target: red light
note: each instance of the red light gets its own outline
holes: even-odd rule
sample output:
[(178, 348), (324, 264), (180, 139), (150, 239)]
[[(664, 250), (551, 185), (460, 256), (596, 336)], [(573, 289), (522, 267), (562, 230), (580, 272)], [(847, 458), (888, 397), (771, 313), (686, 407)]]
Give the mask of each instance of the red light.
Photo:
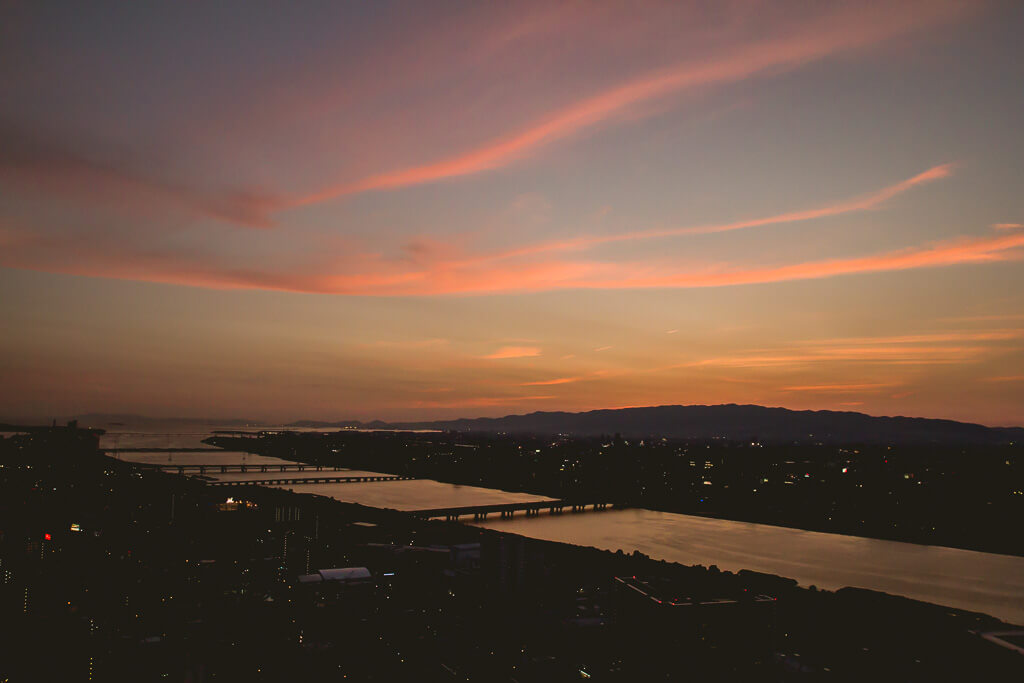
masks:
[(52, 540), (52, 537), (50, 533), (45, 533), (44, 536), (44, 540), (48, 541)]

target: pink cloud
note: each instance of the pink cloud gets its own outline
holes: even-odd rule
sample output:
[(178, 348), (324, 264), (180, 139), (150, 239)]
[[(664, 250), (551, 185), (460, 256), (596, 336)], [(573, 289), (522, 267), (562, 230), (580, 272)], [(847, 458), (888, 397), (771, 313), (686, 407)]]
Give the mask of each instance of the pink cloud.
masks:
[(956, 164), (948, 163), (933, 167), (910, 178), (862, 197), (815, 209), (795, 211), (766, 217), (698, 226), (641, 231), (610, 235), (582, 237), (537, 244), (479, 256), (471, 260), (496, 260), (552, 252), (586, 249), (603, 244), (679, 236), (716, 233), (786, 223), (806, 221), (876, 208), (884, 202), (915, 187), (951, 176)]
[(254, 227), (270, 227), (269, 214), (283, 208), (284, 204), (281, 198), (270, 193), (252, 189), (201, 189), (142, 172), (127, 165), (96, 161), (82, 154), (63, 149), (51, 142), (44, 142), (34, 132), (19, 130), (0, 130), (0, 179), (25, 190), (60, 196), (86, 205), (107, 208), (129, 216), (151, 215), (155, 213), (171, 211), (181, 214), (204, 217)]
[(330, 184), (316, 191), (292, 199), (292, 205), (300, 206), (367, 191), (394, 189), (489, 171), (519, 161), (545, 146), (625, 114), (639, 104), (687, 89), (732, 83), (753, 77), (783, 72), (828, 56), (862, 48), (918, 29), (925, 23), (948, 21), (965, 9), (964, 5), (950, 2), (906, 3), (878, 7), (871, 15), (863, 11), (839, 11), (801, 26), (799, 30), (773, 39), (756, 42), (737, 42), (722, 53), (647, 74), (565, 107), (516, 132), (496, 138), (473, 149), (429, 163), (367, 176), (357, 180)]
[(1024, 224), (1016, 223), (996, 223), (991, 226), (995, 229), (1000, 230), (1012, 230), (1017, 229), (1024, 228)]

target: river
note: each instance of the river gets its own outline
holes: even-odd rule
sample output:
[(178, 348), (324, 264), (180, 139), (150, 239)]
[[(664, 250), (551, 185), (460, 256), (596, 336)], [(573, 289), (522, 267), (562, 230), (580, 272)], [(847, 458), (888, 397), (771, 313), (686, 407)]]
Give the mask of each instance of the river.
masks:
[[(637, 509), (628, 509), (534, 517), (492, 518), (478, 525), (545, 540), (630, 552), (637, 549), (653, 558), (686, 564), (716, 565), (726, 571), (746, 569), (793, 578), (803, 585), (832, 590), (852, 585), (951, 607), (986, 613), (1009, 622), (1024, 625), (1024, 558), (1020, 557), (827, 533)], [(543, 500), (542, 496), (469, 486), (460, 486), (429, 480), (326, 484), (295, 484), (278, 487), (375, 507), (407, 510)], [(104, 447), (149, 447), (182, 448), (200, 446), (205, 434), (107, 434)], [(183, 464), (201, 459), (207, 462), (243, 462), (241, 453), (175, 453), (172, 462)], [(120, 454), (126, 459), (166, 463), (169, 454)], [(210, 475), (223, 480), (267, 477), (255, 472)], [(250, 454), (244, 460), (257, 465), (264, 459)], [(351, 471), (352, 475), (378, 473)]]

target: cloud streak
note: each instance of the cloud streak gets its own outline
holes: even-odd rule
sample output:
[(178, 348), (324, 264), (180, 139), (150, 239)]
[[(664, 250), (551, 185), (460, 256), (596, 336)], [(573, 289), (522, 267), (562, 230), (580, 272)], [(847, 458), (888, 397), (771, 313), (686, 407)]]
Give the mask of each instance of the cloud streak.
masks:
[(865, 383), (861, 384), (833, 384), (811, 385), (803, 385), (783, 387), (780, 391), (789, 392), (826, 393), (847, 394), (877, 391), (884, 388), (889, 388), (900, 385), (893, 383)]
[(541, 350), (539, 347), (525, 346), (504, 346), (492, 353), (481, 357), (484, 359), (506, 359), (530, 357), (535, 357), (541, 355)]
[(473, 149), (429, 163), (368, 176), (352, 181), (338, 182), (291, 200), (292, 206), (302, 206), (363, 192), (395, 189), (470, 175), (500, 168), (521, 160), (546, 146), (626, 114), (638, 105), (674, 93), (707, 86), (728, 84), (759, 76), (784, 72), (825, 57), (865, 47), (918, 29), (922, 24), (949, 21), (965, 8), (959, 3), (933, 2), (887, 6), (884, 17), (866, 16), (864, 11), (839, 12), (802, 26), (800, 30), (774, 39), (735, 45), (723, 53), (644, 75), (565, 107), (514, 133), (496, 138)]
[(582, 377), (563, 377), (559, 378), (521, 383), (517, 386), (549, 386), (566, 384), (578, 382), (587, 378)]
[[(22, 189), (70, 199), (80, 204), (113, 210), (130, 216), (151, 215), (170, 211), (191, 216), (208, 218), (251, 227), (265, 228), (273, 225), (269, 215), (285, 205), (280, 197), (258, 190), (202, 189), (162, 179), (134, 169), (122, 161), (116, 162), (98, 159), (99, 154), (91, 155), (70, 150), (50, 141), (44, 142), (39, 135), (31, 131), (5, 128), (0, 131), (0, 179)], [(112, 150), (107, 150), (103, 156), (124, 157)]]
[[(697, 226), (640, 231), (600, 236), (589, 236), (543, 243), (480, 256), (469, 261), (485, 261), (512, 258), (552, 252), (582, 250), (605, 244), (680, 236), (719, 233), (771, 225), (806, 221), (873, 209), (890, 199), (918, 186), (949, 177), (955, 169), (955, 163), (945, 163), (931, 168), (910, 178), (862, 197), (814, 209), (788, 212), (767, 217)], [(1001, 228), (1008, 224), (996, 224), (995, 228)]]
[[(480, 267), (455, 268), (443, 263), (410, 269), (405, 261), (386, 261), (372, 255), (350, 260), (348, 268), (363, 267), (359, 272), (334, 273), (316, 269), (280, 271), (223, 266), (205, 255), (133, 250), (126, 247), (85, 242), (74, 245), (74, 259), (60, 251), (64, 247), (59, 240), (34, 240), (16, 230), (1, 231), (9, 245), (0, 254), (0, 266), (73, 274), (168, 283), (219, 289), (260, 289), (312, 293), (369, 296), (473, 295), (579, 289), (713, 288), (801, 281), (860, 274), (918, 270), (966, 264), (989, 264), (1024, 259), (1024, 233), (966, 238), (867, 256), (813, 261), (778, 266), (724, 265), (680, 271), (668, 263), (634, 262), (617, 263), (557, 260), (510, 264), (504, 268)], [(535, 347), (506, 347), (520, 350)]]

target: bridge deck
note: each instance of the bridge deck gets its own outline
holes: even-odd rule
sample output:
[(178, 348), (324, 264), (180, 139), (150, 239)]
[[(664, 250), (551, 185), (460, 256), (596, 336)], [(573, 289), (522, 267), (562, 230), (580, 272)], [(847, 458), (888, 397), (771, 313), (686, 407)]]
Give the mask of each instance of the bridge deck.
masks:
[(194, 472), (204, 473), (208, 470), (223, 473), (234, 471), (241, 472), (253, 472), (319, 471), (346, 471), (350, 469), (342, 466), (328, 466), (299, 463), (276, 464), (266, 463), (231, 463), (227, 464), (215, 463), (184, 464), (142, 463), (136, 463), (140, 466), (153, 468), (177, 473)]
[(379, 476), (317, 476), (297, 478), (293, 477), (286, 477), (251, 480), (244, 480), (206, 481), (209, 486), (228, 486), (232, 487), (243, 486), (279, 485), (341, 483), (377, 482), (382, 481), (402, 481), (415, 480), (417, 477), (389, 475)]
[(215, 447), (177, 447), (171, 448), (139, 447), (133, 448), (107, 448), (102, 450), (106, 453), (182, 453), (186, 452), (213, 453), (222, 453), (229, 452), (224, 449)]
[(424, 519), (434, 519), (443, 518), (449, 521), (457, 521), (460, 516), (472, 514), (476, 520), (486, 519), (488, 514), (496, 513), (504, 517), (512, 517), (518, 511), (523, 511), (528, 516), (538, 516), (542, 510), (546, 510), (551, 514), (561, 514), (566, 508), (574, 512), (580, 512), (587, 509), (598, 510), (603, 510), (610, 507), (616, 507), (614, 503), (600, 502), (585, 503), (562, 500), (542, 500), (537, 501), (445, 508), (428, 509), (411, 511), (414, 516)]

